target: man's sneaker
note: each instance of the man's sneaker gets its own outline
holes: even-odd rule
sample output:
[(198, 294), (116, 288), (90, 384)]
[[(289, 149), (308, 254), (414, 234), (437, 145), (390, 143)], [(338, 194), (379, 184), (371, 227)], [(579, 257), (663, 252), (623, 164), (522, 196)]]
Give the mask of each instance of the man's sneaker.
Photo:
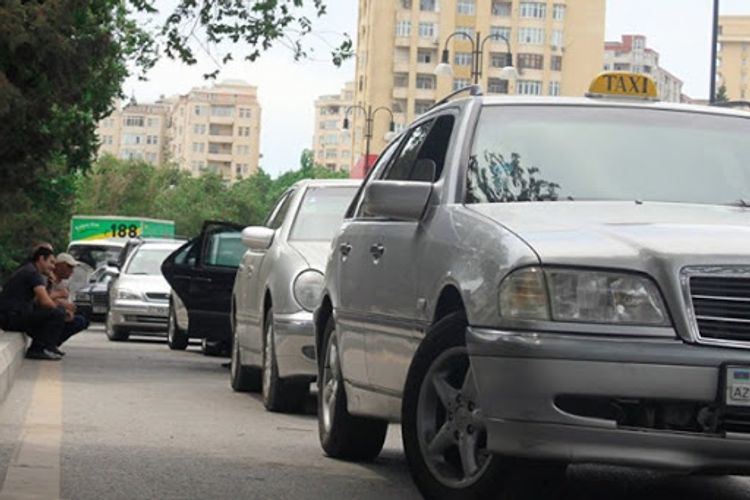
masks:
[(26, 354), (26, 359), (43, 360), (57, 361), (61, 360), (61, 356), (59, 356), (48, 350), (29, 350)]
[(61, 357), (64, 356), (65, 356), (66, 353), (62, 351), (57, 347), (48, 347), (46, 350), (51, 352)]

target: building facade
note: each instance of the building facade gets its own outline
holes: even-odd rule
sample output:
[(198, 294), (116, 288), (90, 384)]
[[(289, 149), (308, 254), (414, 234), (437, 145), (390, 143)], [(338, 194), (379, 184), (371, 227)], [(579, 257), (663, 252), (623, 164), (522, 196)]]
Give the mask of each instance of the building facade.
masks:
[(167, 160), (167, 129), (171, 107), (168, 102), (162, 101), (151, 104), (138, 104), (132, 99), (129, 104), (122, 106), (120, 101), (116, 101), (113, 113), (108, 117), (100, 121), (97, 126), (97, 134), (100, 142), (99, 155), (107, 154), (126, 160), (142, 160), (157, 166), (163, 165)]
[(171, 113), (171, 120), (168, 130), (171, 158), (181, 169), (190, 171), (195, 177), (205, 172), (213, 172), (230, 182), (252, 175), (259, 168), (260, 150), (261, 108), (257, 98), (257, 88), (239, 80), (229, 80), (210, 87), (193, 88), (188, 94), (176, 98)]
[(719, 68), (718, 68), (720, 83), (726, 87), (727, 95), (730, 100), (750, 100), (750, 79), (748, 75), (750, 68), (748, 61), (750, 57), (750, 16), (720, 16), (719, 46)]
[(683, 82), (668, 71), (661, 67), (659, 63), (659, 53), (652, 49), (647, 47), (647, 38), (642, 35), (623, 35), (621, 41), (605, 43), (604, 62), (603, 70), (625, 71), (643, 74), (651, 76), (657, 84), (660, 100), (668, 102), (681, 102), (683, 98), (682, 93)]
[(350, 171), (353, 165), (352, 144), (352, 138), (351, 129), (343, 129), (344, 121), (354, 102), (354, 82), (349, 82), (339, 94), (321, 96), (315, 102), (315, 125), (312, 149), (314, 153), (315, 163), (336, 171)]
[[(483, 45), (481, 84), (488, 94), (520, 94), (582, 96), (594, 76), (600, 72), (604, 46), (605, 0), (359, 0), (357, 59), (355, 87), (355, 104), (376, 107), (385, 106), (393, 110), (396, 129), (402, 128), (452, 90), (472, 83), (472, 42), (462, 35), (454, 37), (448, 45), (454, 77), (436, 77), (434, 73), (449, 35), (459, 30), (473, 38), (480, 33), (483, 40), (492, 35)], [(375, 117), (371, 152), (377, 154), (386, 144), (390, 121), (386, 112)], [(361, 158), (364, 152), (365, 117), (357, 113), (354, 120), (354, 157)], [(508, 40), (514, 64), (521, 72), (516, 82), (500, 79), (502, 68), (508, 64), (508, 46), (501, 37)]]

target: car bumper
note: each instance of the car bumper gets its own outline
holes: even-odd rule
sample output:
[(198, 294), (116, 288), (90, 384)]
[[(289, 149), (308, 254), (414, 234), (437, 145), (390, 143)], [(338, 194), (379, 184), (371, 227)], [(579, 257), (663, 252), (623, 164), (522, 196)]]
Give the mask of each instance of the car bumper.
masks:
[(750, 367), (750, 351), (689, 345), (677, 339), (641, 339), (504, 331), (470, 328), (467, 335), (467, 345), (479, 392), (479, 402), (487, 421), (489, 447), (494, 453), (527, 458), (557, 460), (574, 463), (592, 462), (693, 471), (717, 471), (750, 472), (750, 411), (724, 407), (723, 365), (729, 363)]
[(317, 374), (317, 369), (315, 361), (314, 340), (314, 330), (313, 313), (303, 311), (291, 314), (274, 314), (274, 332), (276, 344), (276, 358), (280, 378), (304, 376), (314, 378)]
[(169, 307), (168, 303), (160, 303), (133, 301), (122, 301), (120, 302), (115, 302), (111, 308), (111, 321), (114, 326), (129, 328), (134, 330), (152, 332), (167, 332)]

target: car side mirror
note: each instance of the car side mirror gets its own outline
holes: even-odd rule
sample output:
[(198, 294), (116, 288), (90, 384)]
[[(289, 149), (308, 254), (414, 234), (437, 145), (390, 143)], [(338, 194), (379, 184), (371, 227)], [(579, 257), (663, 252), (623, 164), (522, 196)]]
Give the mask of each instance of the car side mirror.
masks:
[(388, 219), (411, 221), (419, 221), (422, 217), (432, 192), (433, 186), (432, 182), (398, 181), (386, 181), (380, 180), (371, 182), (365, 188), (363, 207), (364, 212), (373, 217), (380, 217)]
[(109, 260), (108, 259), (107, 264), (110, 267), (119, 268), (120, 266), (118, 261), (116, 260)]
[(265, 251), (271, 246), (275, 233), (273, 229), (261, 226), (250, 226), (242, 230), (242, 242), (248, 249), (259, 251)]

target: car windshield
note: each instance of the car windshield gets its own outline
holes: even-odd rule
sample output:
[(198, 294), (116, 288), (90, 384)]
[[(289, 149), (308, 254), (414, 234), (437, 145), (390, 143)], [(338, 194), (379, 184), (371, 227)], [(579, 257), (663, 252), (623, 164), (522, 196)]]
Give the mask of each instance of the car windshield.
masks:
[(341, 187), (308, 188), (297, 213), (289, 239), (297, 241), (331, 241), (343, 220), (344, 214), (356, 191), (356, 186)]
[(101, 265), (110, 261), (117, 261), (123, 248), (118, 246), (70, 245), (68, 251), (75, 259), (86, 264), (95, 269)]
[(488, 106), (482, 112), (470, 160), (467, 179), (467, 203), (493, 203), (526, 201), (630, 200), (710, 204), (735, 204), (750, 199), (750, 119), (691, 112), (646, 109), (569, 106)]
[(174, 249), (161, 247), (159, 248), (141, 248), (136, 251), (129, 263), (125, 272), (126, 274), (147, 275), (161, 275), (161, 266), (164, 260), (171, 254)]

